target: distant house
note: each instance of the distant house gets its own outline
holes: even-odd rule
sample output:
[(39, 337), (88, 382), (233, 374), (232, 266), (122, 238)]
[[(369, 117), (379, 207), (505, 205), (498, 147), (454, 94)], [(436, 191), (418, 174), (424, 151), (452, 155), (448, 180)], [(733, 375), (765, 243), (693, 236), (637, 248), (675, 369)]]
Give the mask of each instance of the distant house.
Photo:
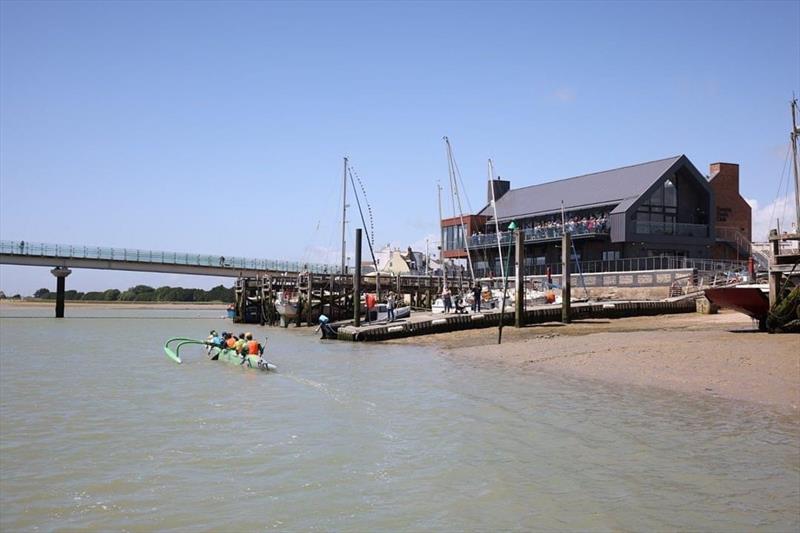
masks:
[[(426, 257), (424, 253), (413, 251), (410, 248), (404, 252), (389, 246), (375, 252), (375, 257), (379, 272), (393, 274), (423, 274), (426, 270)], [(374, 264), (371, 260), (362, 261), (362, 272), (367, 273), (375, 272)], [(439, 268), (438, 263), (435, 265), (431, 262), (431, 268)]]
[[(442, 256), (446, 258), (467, 258), (467, 247), (477, 276), (500, 274), (496, 227), (505, 232), (512, 220), (524, 232), (526, 273), (541, 273), (546, 266), (560, 262), (560, 241), (565, 230), (571, 234), (574, 244), (574, 258), (583, 263), (591, 263), (598, 270), (612, 270), (610, 262), (622, 259), (648, 257), (746, 259), (749, 254), (751, 209), (739, 193), (739, 165), (724, 163), (711, 164), (711, 178), (704, 177), (684, 154), (664, 159), (513, 189), (507, 180), (495, 179), (488, 183), (486, 206), (477, 213), (442, 220)], [(501, 237), (501, 245), (506, 246), (513, 240), (509, 233)], [(492, 189), (496, 200), (497, 219), (491, 205)]]

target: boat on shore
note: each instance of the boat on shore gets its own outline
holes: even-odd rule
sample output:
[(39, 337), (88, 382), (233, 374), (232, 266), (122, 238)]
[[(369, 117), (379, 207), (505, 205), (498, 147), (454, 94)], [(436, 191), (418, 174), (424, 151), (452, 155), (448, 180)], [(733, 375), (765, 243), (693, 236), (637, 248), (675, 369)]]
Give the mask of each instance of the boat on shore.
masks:
[(180, 349), (186, 345), (201, 345), (206, 346), (209, 359), (216, 360), (249, 368), (253, 368), (265, 371), (274, 371), (278, 369), (274, 364), (270, 363), (260, 355), (240, 355), (234, 350), (211, 345), (206, 341), (181, 337), (168, 339), (164, 346), (164, 350), (168, 358), (179, 364), (183, 363), (180, 353)]
[(770, 307), (768, 294), (769, 284), (743, 284), (730, 287), (722, 287), (705, 289), (704, 293), (709, 302), (721, 308), (729, 308), (745, 314), (758, 321), (759, 330), (763, 331), (767, 330), (767, 318), (769, 314)]

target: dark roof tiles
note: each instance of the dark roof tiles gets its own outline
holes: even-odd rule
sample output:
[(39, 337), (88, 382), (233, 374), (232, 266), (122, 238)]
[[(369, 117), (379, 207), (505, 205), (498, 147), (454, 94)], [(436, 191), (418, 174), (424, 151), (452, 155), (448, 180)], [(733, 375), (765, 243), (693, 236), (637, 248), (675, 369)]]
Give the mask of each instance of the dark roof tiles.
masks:
[[(565, 210), (589, 209), (618, 203), (616, 210), (625, 209), (670, 169), (683, 155), (663, 159), (549, 182), (510, 190), (496, 202), (498, 220), (507, 220), (517, 217), (541, 215), (559, 212), (563, 200)], [(488, 205), (478, 214), (493, 217), (491, 205)]]

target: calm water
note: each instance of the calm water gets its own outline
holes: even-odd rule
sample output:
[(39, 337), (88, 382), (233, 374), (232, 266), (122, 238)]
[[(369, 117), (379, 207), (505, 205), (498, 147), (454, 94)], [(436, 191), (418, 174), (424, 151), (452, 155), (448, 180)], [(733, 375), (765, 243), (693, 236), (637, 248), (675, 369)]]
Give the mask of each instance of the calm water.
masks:
[(308, 332), (249, 327), (255, 334), (270, 336), (269, 353), (280, 372), (267, 375), (205, 360), (200, 349), (186, 351), (185, 364), (179, 366), (165, 358), (161, 346), (169, 336), (204, 337), (210, 328), (225, 329), (231, 324), (219, 318), (220, 311), (66, 309), (71, 319), (9, 318), (8, 314), (51, 316), (52, 309), (3, 309), (0, 321), (0, 528), (4, 531), (72, 529), (121, 530), (529, 530), (796, 530), (800, 525), (800, 423), (797, 416), (747, 404), (517, 373), (443, 357), (428, 349), (319, 341)]

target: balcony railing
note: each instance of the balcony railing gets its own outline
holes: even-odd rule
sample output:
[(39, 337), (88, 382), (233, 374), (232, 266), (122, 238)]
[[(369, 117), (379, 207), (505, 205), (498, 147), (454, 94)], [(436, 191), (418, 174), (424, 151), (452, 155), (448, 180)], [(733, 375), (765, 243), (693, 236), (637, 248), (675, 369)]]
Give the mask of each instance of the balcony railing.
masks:
[(661, 235), (676, 236), (699, 237), (709, 237), (709, 226), (700, 224), (692, 224), (665, 222), (636, 221), (635, 228), (636, 233), (642, 235)]
[[(570, 271), (574, 274), (581, 273), (585, 274), (596, 273), (686, 269), (695, 269), (699, 271), (735, 271), (747, 268), (747, 261), (726, 261), (698, 258), (689, 258), (677, 256), (661, 256), (657, 257), (644, 257), (609, 260), (603, 260), (583, 261), (578, 264), (571, 262)], [(545, 275), (549, 270), (552, 275), (561, 274), (563, 265), (559, 262), (549, 264), (525, 265), (525, 275)], [(486, 263), (475, 266), (475, 275), (480, 278), (498, 275), (498, 270), (492, 270)]]
[[(561, 239), (564, 234), (564, 229), (561, 225), (549, 227), (529, 228), (522, 230), (524, 234), (524, 242), (527, 243)], [(567, 232), (574, 237), (581, 236), (607, 235), (609, 231), (607, 224), (598, 224), (591, 227), (579, 224), (568, 226)], [(486, 234), (472, 235), (469, 239), (469, 244), (470, 248), (479, 248), (484, 247), (497, 246), (499, 236), (495, 233)], [(501, 245), (508, 245), (514, 243), (514, 232), (505, 231), (499, 234), (500, 241)]]

